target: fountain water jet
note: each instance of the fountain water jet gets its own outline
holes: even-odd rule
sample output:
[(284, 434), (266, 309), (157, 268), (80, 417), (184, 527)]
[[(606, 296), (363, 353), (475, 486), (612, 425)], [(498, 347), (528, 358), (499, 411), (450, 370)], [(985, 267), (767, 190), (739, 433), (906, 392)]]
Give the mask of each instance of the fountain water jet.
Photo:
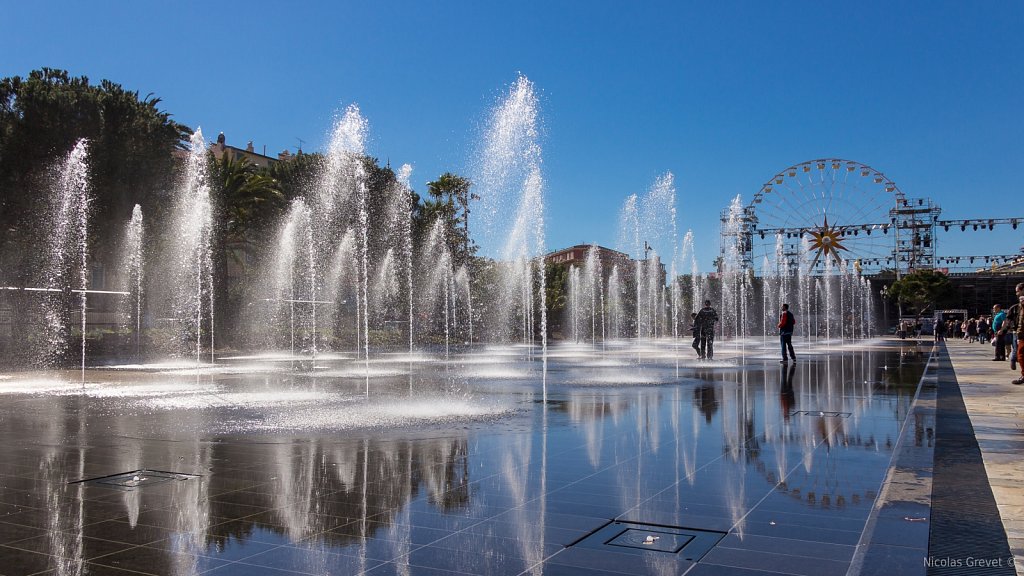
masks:
[(124, 316), (129, 324), (133, 325), (135, 340), (135, 354), (138, 358), (141, 354), (141, 335), (142, 313), (144, 266), (144, 236), (143, 217), (141, 206), (136, 204), (133, 209), (132, 216), (125, 235), (125, 249), (127, 256), (123, 259), (124, 290), (134, 295), (134, 307), (130, 301), (125, 301), (129, 309)]
[(480, 244), (483, 253), (499, 260), (500, 283), (491, 331), (501, 339), (510, 339), (517, 325), (524, 343), (531, 344), (536, 333), (535, 310), (539, 312), (542, 355), (547, 360), (547, 324), (545, 294), (545, 271), (541, 257), (544, 250), (543, 180), (541, 176), (541, 151), (537, 126), (538, 106), (532, 83), (524, 77), (520, 77), (510, 90), (508, 96), (493, 110), (484, 139), (475, 177), (481, 197), (479, 211), (484, 232)]
[(201, 129), (197, 129), (191, 139), (184, 180), (177, 192), (172, 214), (171, 233), (172, 242), (171, 269), (166, 271), (171, 279), (170, 310), (175, 328), (174, 341), (168, 344), (174, 355), (188, 355), (194, 352), (197, 364), (201, 361), (204, 325), (209, 333), (211, 363), (214, 358), (214, 299), (212, 257), (213, 220), (209, 178), (207, 167), (206, 146)]
[(91, 199), (90, 195), (87, 140), (81, 138), (54, 171), (50, 214), (47, 222), (49, 247), (45, 255), (46, 262), (42, 269), (44, 276), (36, 281), (43, 287), (44, 348), (39, 355), (47, 365), (63, 358), (69, 347), (69, 323), (65, 320), (70, 311), (72, 293), (77, 291), (81, 315), (81, 377), (84, 382), (86, 347), (87, 294), (88, 286), (88, 221)]

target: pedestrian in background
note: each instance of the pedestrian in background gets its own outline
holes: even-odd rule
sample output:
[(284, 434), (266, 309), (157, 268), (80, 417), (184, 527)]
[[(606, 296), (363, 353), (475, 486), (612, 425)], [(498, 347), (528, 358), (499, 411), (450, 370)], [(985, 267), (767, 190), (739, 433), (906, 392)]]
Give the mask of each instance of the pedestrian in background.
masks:
[(1019, 302), (1011, 306), (1006, 312), (1006, 319), (1003, 323), (1000, 330), (1002, 333), (1004, 342), (1009, 348), (1010, 370), (1016, 370), (1017, 366), (1017, 343), (1016, 330), (1020, 321), (1021, 305)]
[(1024, 318), (1020, 318), (1024, 313), (1024, 281), (1016, 285), (1015, 290), (1020, 308), (1015, 335), (1017, 348), (1015, 349), (1017, 364), (1021, 371), (1021, 377), (1011, 383), (1018, 385), (1024, 384)]

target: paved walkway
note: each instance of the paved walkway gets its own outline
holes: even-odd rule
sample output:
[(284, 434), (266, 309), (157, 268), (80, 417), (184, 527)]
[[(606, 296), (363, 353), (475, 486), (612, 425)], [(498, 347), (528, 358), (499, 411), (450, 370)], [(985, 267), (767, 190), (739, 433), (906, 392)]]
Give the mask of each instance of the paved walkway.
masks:
[(1010, 383), (1020, 373), (1009, 370), (1009, 362), (992, 362), (993, 348), (987, 345), (951, 340), (946, 345), (982, 454), (989, 480), (1015, 560), (1017, 573), (1024, 574), (1024, 386), (1015, 386)]

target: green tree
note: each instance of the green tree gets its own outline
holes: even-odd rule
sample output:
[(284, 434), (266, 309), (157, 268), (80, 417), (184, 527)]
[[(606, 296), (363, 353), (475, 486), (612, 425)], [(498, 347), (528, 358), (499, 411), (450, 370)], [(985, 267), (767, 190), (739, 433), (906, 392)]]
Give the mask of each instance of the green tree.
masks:
[(449, 247), (455, 262), (459, 264), (466, 263), (477, 252), (477, 247), (469, 235), (469, 202), (479, 198), (471, 192), (472, 182), (464, 177), (446, 172), (436, 180), (427, 183), (427, 191), (431, 199), (424, 202), (422, 210), (427, 226), (437, 218), (444, 218)]
[(562, 337), (563, 316), (568, 300), (568, 290), (569, 266), (562, 264), (547, 262), (545, 266), (545, 301), (547, 308), (548, 332), (551, 337)]
[[(32, 72), (25, 78), (16, 76), (0, 79), (0, 248), (8, 242), (27, 242), (45, 195), (46, 171), (82, 138), (88, 139), (93, 196), (93, 221), (109, 223), (127, 222), (135, 204), (140, 204), (148, 221), (167, 207), (166, 194), (175, 181), (175, 150), (183, 149), (191, 134), (190, 129), (172, 120), (170, 114), (159, 109), (160, 99), (150, 95), (140, 98), (138, 94), (107, 80), (93, 86), (86, 77), (71, 77), (66, 71), (44, 68)], [(95, 227), (96, 254), (115, 252), (109, 247), (122, 231), (120, 225)]]
[[(214, 207), (213, 261), (219, 281), (215, 287), (216, 309), (229, 312), (217, 315), (217, 330), (229, 344), (233, 344), (232, 336), (240, 332), (230, 324), (238, 318), (242, 298), (251, 273), (247, 265), (251, 259), (245, 257), (262, 237), (268, 236), (264, 232), (277, 221), (287, 203), (276, 180), (270, 175), (269, 170), (252, 164), (246, 157), (224, 153), (218, 161), (212, 153), (208, 153), (211, 194)], [(228, 278), (229, 260), (233, 261), (241, 272), (241, 278)]]
[(945, 274), (925, 268), (906, 275), (892, 284), (888, 289), (888, 297), (896, 301), (901, 310), (901, 314), (905, 311), (912, 312), (919, 316), (923, 315), (927, 310), (944, 307), (950, 302), (954, 295), (954, 290), (951, 282)]
[(324, 155), (317, 153), (301, 153), (292, 157), (287, 161), (274, 162), (269, 168), (268, 173), (276, 182), (286, 201), (290, 201), (303, 195), (314, 186), (324, 167)]
[(254, 165), (244, 156), (234, 157), (226, 152), (218, 161), (210, 153), (212, 192), (219, 218), (217, 220), (222, 233), (229, 242), (251, 242), (254, 235), (264, 231), (267, 226), (275, 221), (286, 206), (286, 200), (277, 181), (271, 175), (270, 171)]

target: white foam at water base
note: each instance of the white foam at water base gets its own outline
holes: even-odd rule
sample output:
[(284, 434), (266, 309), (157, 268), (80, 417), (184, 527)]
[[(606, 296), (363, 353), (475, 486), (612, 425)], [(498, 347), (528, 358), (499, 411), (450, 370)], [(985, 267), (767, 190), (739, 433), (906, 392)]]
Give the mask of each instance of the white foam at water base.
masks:
[(96, 388), (100, 384), (92, 383), (71, 382), (52, 379), (6, 379), (0, 383), (0, 394), (32, 394), (81, 393), (86, 390)]
[(145, 407), (157, 410), (198, 410), (210, 408), (241, 408), (256, 409), (265, 408), (282, 409), (288, 406), (293, 406), (326, 402), (336, 402), (342, 398), (336, 394), (322, 392), (308, 391), (233, 392), (227, 393), (211, 391), (204, 394), (190, 394), (150, 399), (140, 403)]
[[(89, 389), (81, 394), (96, 398), (145, 398), (158, 397), (181, 394), (206, 394), (216, 392), (221, 388), (217, 385), (209, 382), (200, 383), (196, 382), (181, 381), (177, 382), (145, 383), (139, 384), (116, 384), (100, 385)], [(74, 393), (72, 390), (67, 393)]]
[(243, 424), (245, 428), (258, 430), (337, 430), (418, 425), (433, 423), (446, 423), (479, 420), (511, 414), (516, 410), (513, 406), (499, 402), (457, 397), (421, 397), (423, 398), (376, 399), (347, 402), (342, 405), (319, 406), (299, 410), (277, 411), (262, 421)]
[(186, 375), (219, 375), (260, 374), (287, 371), (289, 366), (269, 363), (225, 364), (200, 363), (184, 361), (171, 361), (145, 364), (128, 364), (107, 366), (103, 368), (116, 371), (137, 371), (179, 376)]
[(368, 368), (363, 365), (356, 364), (349, 367), (334, 369), (323, 370), (310, 373), (307, 375), (319, 377), (352, 378), (363, 378), (368, 376), (372, 378), (403, 376), (408, 374), (408, 370), (401, 369), (396, 367), (395, 368), (372, 366)]
[[(218, 357), (218, 361), (258, 360), (256, 361), (279, 362), (302, 361), (309, 361), (314, 359), (311, 355), (296, 355), (286, 352), (281, 352), (277, 353), (268, 353), (247, 355)], [(354, 358), (350, 355), (345, 355), (334, 353), (318, 353), (315, 359), (324, 361), (345, 360), (350, 360)]]
[(662, 383), (664, 380), (656, 374), (651, 372), (646, 372), (642, 370), (607, 370), (605, 371), (600, 371), (567, 380), (565, 384), (574, 385), (592, 386), (597, 385), (613, 386), (616, 385), (634, 385), (657, 384)]
[(493, 379), (522, 379), (540, 377), (537, 373), (530, 370), (525, 370), (502, 366), (494, 366), (483, 365), (459, 369), (458, 374), (466, 378)]
[(84, 396), (96, 398), (143, 398), (181, 394), (201, 394), (215, 392), (220, 388), (213, 383), (181, 382), (145, 383), (96, 382), (81, 382), (40, 379), (27, 379), (0, 382), (0, 394), (41, 394), (55, 396)]

